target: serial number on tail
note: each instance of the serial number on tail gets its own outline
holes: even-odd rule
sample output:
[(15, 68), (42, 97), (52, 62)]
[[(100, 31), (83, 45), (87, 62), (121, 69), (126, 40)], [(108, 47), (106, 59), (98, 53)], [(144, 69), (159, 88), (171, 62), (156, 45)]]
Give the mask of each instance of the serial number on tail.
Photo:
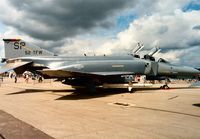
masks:
[(41, 50), (34, 50), (32, 51), (25, 51), (25, 55), (42, 55), (43, 53), (43, 51)]

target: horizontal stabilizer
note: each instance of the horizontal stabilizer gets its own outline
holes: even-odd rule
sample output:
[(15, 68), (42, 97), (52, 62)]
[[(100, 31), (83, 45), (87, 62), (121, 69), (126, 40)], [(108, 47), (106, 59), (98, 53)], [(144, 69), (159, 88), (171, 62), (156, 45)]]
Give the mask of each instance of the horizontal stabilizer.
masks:
[(16, 62), (14, 63), (10, 63), (3, 65), (0, 69), (0, 74), (2, 74), (6, 72), (9, 72), (11, 70), (19, 69), (19, 68), (27, 65), (28, 64), (33, 63), (31, 62)]

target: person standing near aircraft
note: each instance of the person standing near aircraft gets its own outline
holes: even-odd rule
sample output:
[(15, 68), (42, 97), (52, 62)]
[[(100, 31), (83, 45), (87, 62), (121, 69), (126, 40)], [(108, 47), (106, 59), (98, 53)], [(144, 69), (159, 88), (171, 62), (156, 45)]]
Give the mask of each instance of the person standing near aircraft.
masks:
[(1, 75), (0, 78), (1, 82), (3, 82), (3, 75)]
[(14, 76), (15, 82), (16, 84), (17, 82), (17, 75)]
[(42, 80), (42, 76), (39, 76), (38, 81), (40, 83), (42, 83), (43, 79)]
[(25, 76), (25, 82), (28, 83), (29, 79), (29, 75), (27, 73)]

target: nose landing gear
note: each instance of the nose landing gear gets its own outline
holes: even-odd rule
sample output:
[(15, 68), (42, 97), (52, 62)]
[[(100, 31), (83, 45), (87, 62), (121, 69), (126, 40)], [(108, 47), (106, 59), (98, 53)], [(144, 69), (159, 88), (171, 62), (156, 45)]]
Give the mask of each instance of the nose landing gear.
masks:
[(160, 89), (170, 89), (170, 87), (166, 84), (162, 86), (161, 85)]
[(165, 80), (165, 84), (159, 88), (162, 89), (170, 89), (170, 87), (168, 85), (169, 81), (170, 82), (169, 78), (166, 78)]

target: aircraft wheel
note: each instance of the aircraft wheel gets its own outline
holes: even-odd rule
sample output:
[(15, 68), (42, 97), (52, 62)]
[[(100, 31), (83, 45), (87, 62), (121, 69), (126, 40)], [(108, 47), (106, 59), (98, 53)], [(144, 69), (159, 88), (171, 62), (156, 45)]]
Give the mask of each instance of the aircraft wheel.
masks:
[(164, 84), (163, 89), (169, 89), (169, 86), (167, 85), (165, 85)]
[(160, 89), (169, 89), (171, 88), (167, 85), (162, 85), (164, 86), (160, 86)]

